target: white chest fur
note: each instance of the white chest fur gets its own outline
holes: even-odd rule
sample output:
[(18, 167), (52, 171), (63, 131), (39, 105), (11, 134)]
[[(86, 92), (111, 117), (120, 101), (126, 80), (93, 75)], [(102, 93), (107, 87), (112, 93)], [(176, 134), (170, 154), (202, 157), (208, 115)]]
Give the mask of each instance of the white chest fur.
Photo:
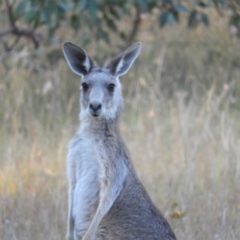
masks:
[(75, 229), (79, 235), (84, 235), (89, 226), (92, 219), (97, 208), (99, 203), (100, 185), (100, 180), (104, 174), (102, 166), (106, 159), (106, 155), (102, 141), (99, 141), (92, 136), (87, 136), (83, 134), (81, 136), (72, 140), (69, 147), (68, 164), (68, 168), (70, 168), (71, 173), (69, 173), (69, 177), (74, 176), (75, 180), (75, 187), (73, 192), (72, 207), (72, 213), (75, 223)]

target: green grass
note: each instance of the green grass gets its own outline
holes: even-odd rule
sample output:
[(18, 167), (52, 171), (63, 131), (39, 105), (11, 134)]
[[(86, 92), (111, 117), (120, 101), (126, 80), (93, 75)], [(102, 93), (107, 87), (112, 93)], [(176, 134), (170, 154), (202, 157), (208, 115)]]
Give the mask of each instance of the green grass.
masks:
[[(239, 216), (240, 206), (239, 198), (240, 194), (240, 126), (239, 122), (240, 94), (239, 46), (236, 41), (226, 37), (226, 29), (222, 30), (217, 21), (215, 26), (205, 31), (188, 32), (177, 26), (161, 32), (150, 32), (156, 39), (160, 38), (161, 42), (148, 40), (148, 28), (142, 30), (139, 35), (144, 44), (142, 52), (135, 66), (122, 80), (125, 106), (121, 123), (122, 134), (130, 150), (138, 175), (153, 200), (169, 221), (179, 240), (240, 239), (240, 220)], [(35, 72), (25, 67), (21, 60), (8, 72), (1, 65), (0, 99), (1, 103), (0, 118), (0, 240), (20, 239), (51, 240), (64, 239), (66, 227), (67, 209), (67, 186), (65, 172), (65, 159), (68, 141), (77, 129), (79, 105), (78, 79), (68, 68), (63, 58), (55, 66)], [(98, 54), (110, 56), (112, 47)], [(180, 32), (179, 39), (175, 40)]]

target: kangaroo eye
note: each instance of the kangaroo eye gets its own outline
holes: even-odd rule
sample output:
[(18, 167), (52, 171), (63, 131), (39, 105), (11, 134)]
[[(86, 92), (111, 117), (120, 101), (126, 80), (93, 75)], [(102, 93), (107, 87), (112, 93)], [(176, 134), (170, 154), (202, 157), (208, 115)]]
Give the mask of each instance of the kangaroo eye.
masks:
[(109, 84), (107, 87), (108, 91), (112, 93), (114, 91), (115, 85), (116, 84)]
[(88, 90), (89, 86), (87, 83), (82, 83), (81, 85), (84, 92)]

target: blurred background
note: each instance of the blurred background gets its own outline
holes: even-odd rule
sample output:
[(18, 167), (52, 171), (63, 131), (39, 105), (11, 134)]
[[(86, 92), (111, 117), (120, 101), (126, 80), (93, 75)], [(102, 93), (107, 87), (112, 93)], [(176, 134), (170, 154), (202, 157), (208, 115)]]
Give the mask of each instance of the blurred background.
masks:
[(65, 171), (67, 144), (78, 128), (79, 98), (79, 77), (72, 73), (64, 60), (61, 47), (65, 41), (71, 41), (86, 49), (90, 56), (101, 65), (137, 40), (143, 42), (143, 48), (136, 62), (127, 75), (122, 78), (123, 92), (125, 104), (120, 126), (123, 136), (130, 150), (137, 173), (155, 203), (169, 221), (179, 240), (240, 240), (240, 69), (240, 0), (234, 0), (157, 0), (41, 0), (0, 0), (0, 191), (0, 240), (56, 240), (65, 239), (67, 211), (67, 184)]

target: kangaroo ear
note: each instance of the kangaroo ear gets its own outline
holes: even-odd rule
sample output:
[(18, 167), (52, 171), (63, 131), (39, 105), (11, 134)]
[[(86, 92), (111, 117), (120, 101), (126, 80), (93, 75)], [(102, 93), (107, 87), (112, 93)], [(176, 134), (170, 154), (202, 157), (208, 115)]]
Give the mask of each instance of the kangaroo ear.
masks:
[(70, 42), (66, 42), (63, 46), (63, 52), (68, 64), (72, 70), (72, 71), (81, 76), (83, 76), (90, 72), (90, 71), (94, 65), (92, 61), (84, 49)]
[(104, 67), (108, 69), (109, 69), (110, 73), (115, 76), (120, 76), (125, 74), (126, 73), (127, 73), (134, 61), (137, 57), (141, 49), (141, 45), (143, 45), (139, 42), (137, 43), (136, 43), (114, 58)]

